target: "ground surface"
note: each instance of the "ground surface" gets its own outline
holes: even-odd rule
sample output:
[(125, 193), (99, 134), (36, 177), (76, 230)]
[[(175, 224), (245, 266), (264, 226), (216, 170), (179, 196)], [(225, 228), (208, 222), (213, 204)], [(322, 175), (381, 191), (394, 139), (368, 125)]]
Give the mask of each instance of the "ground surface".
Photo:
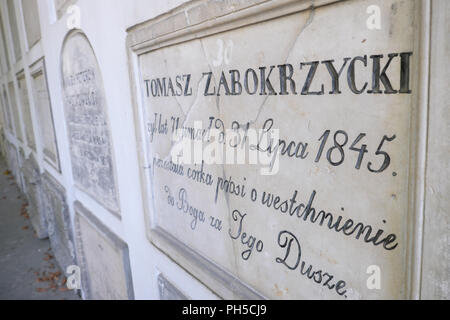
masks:
[(18, 188), (12, 175), (8, 172), (4, 161), (0, 157), (0, 299), (17, 299), (68, 300), (80, 299), (72, 290), (68, 290), (65, 284), (66, 279), (54, 258), (48, 239), (40, 240), (36, 237), (27, 212), (27, 203), (25, 197)]

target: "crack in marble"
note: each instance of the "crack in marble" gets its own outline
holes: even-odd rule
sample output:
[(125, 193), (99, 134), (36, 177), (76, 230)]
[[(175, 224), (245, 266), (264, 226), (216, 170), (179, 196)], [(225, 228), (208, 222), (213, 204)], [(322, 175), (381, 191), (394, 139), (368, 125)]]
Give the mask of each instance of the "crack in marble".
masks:
[[(284, 59), (284, 63), (288, 63), (287, 62), (300, 37), (306, 29), (313, 21), (315, 13), (315, 11), (314, 0), (311, 0), (310, 13), (308, 18), (304, 25), (302, 25), (295, 38), (295, 39), (289, 49), (286, 58)], [(269, 97), (269, 95), (266, 95), (260, 106), (259, 106), (257, 114), (254, 120), (249, 121), (250, 126), (251, 125), (255, 124), (259, 117), (263, 109), (264, 108)], [(245, 126), (247, 124), (238, 124), (241, 126)]]

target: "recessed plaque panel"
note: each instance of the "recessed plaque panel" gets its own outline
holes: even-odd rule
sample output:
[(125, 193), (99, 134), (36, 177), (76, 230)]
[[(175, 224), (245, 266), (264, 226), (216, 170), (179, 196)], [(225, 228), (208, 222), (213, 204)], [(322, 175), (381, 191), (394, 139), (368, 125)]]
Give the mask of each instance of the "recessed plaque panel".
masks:
[(45, 159), (57, 169), (59, 170), (59, 156), (55, 132), (52, 109), (48, 89), (44, 61), (40, 60), (39, 62), (32, 66), (33, 92), (37, 117), (38, 117), (38, 126)]
[(2, 53), (5, 60), (3, 61), (2, 62), (2, 69), (4, 69), (4, 73), (5, 72), (9, 70), (9, 59), (8, 46), (6, 41), (5, 30), (5, 29), (1, 15), (0, 16), (0, 39), (2, 42)]
[(80, 32), (73, 32), (66, 38), (62, 52), (62, 71), (64, 100), (67, 126), (70, 144), (73, 177), (77, 185), (110, 210), (117, 213), (119, 209), (112, 152), (112, 148), (106, 102), (101, 73), (93, 50), (85, 35)]
[(30, 102), (28, 96), (27, 86), (24, 73), (22, 73), (17, 77), (18, 83), (19, 93), (22, 110), (22, 112), (24, 123), (25, 131), (27, 142), (29, 147), (35, 151), (36, 151), (36, 146), (32, 119), (30, 107)]
[[(149, 239), (223, 297), (343, 299), (391, 299), (404, 297), (407, 273), (409, 181), (414, 100), (419, 55), (414, 46), (417, 36), (419, 1), (321, 1), (313, 8), (307, 1), (283, 1), (258, 5), (242, 10), (212, 1), (202, 1), (131, 29), (129, 37), (133, 75), (136, 80), (136, 111), (144, 193), (147, 198), (148, 233)], [(383, 26), (375, 31), (368, 22), (367, 8), (370, 4), (380, 9)]]
[(21, 127), (21, 122), (19, 116), (18, 104), (17, 104), (14, 86), (13, 82), (9, 82), (8, 84), (8, 88), (10, 101), (10, 105), (13, 116), (16, 137), (19, 141), (23, 142), (23, 139)]
[(127, 244), (120, 239), (104, 225), (90, 212), (77, 201), (75, 204), (75, 223), (77, 250), (77, 257), (82, 273), (82, 286), (86, 299), (112, 300), (133, 299), (134, 295), (132, 283)]
[(28, 46), (30, 48), (36, 43), (40, 40), (41, 36), (39, 13), (38, 9), (37, 0), (22, 0), (22, 8), (24, 19), (25, 28)]

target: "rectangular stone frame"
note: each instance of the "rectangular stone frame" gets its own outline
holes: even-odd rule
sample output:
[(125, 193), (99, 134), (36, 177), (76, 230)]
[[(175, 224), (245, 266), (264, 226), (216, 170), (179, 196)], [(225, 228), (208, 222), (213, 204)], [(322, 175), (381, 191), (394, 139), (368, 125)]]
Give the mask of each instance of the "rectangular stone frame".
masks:
[[(258, 0), (247, 1), (241, 0), (228, 1), (221, 3), (211, 0), (200, 0), (187, 3), (155, 18), (127, 29), (127, 43), (130, 75), (141, 184), (147, 237), (150, 241), (219, 295), (227, 299), (233, 298), (258, 299), (265, 297), (251, 288), (231, 274), (225, 272), (218, 266), (188, 247), (154, 223), (152, 208), (152, 190), (150, 190), (150, 180), (146, 172), (146, 160), (145, 131), (140, 110), (143, 103), (140, 83), (139, 56), (157, 49), (253, 24), (314, 8), (332, 4), (343, 0), (326, 0), (308, 1), (282, 0), (278, 1)], [(420, 282), (421, 264), (420, 249), (422, 238), (424, 183), (424, 163), (426, 156), (428, 78), (430, 3), (425, 0), (419, 0), (415, 16), (419, 23), (416, 27), (418, 34), (414, 44), (414, 67), (411, 72), (420, 76), (413, 82), (413, 110), (411, 110), (411, 127), (418, 127), (416, 131), (410, 134), (411, 157), (409, 164), (408, 215), (405, 225), (407, 229), (407, 244), (405, 262), (406, 280), (403, 289), (405, 298), (416, 299), (420, 296)]]
[[(54, 123), (54, 119), (51, 100), (50, 95), (48, 89), (48, 83), (44, 56), (30, 66), (30, 73), (32, 80), (32, 86), (33, 98), (35, 102), (35, 107), (38, 100), (36, 96), (35, 97), (34, 79), (41, 74), (44, 77), (47, 89), (47, 93), (49, 101), (50, 113), (51, 120), (53, 128), (52, 127), (55, 143), (56, 154), (52, 154), (51, 150), (47, 150), (41, 136), (41, 142), (44, 160), (60, 173), (60, 163), (58, 146), (55, 129)], [(40, 128), (37, 128), (36, 131), (40, 132)], [(39, 112), (37, 109), (34, 111)]]
[(75, 231), (76, 254), (78, 265), (81, 269), (81, 276), (82, 286), (84, 294), (84, 298), (89, 300), (92, 299), (91, 278), (94, 275), (89, 275), (87, 271), (87, 263), (84, 251), (82, 238), (80, 232), (80, 215), (87, 220), (96, 231), (110, 241), (120, 250), (125, 274), (124, 274), (127, 290), (128, 299), (133, 300), (134, 298), (134, 292), (130, 264), (128, 245), (110, 230), (82, 204), (78, 201), (74, 202), (75, 219), (74, 217)]

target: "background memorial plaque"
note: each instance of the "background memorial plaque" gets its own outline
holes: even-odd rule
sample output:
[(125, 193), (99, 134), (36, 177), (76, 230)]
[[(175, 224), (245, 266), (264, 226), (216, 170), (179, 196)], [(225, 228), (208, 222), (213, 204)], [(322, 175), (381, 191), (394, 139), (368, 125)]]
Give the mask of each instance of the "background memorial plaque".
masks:
[(18, 105), (16, 99), (14, 86), (13, 82), (9, 82), (8, 84), (8, 88), (10, 101), (10, 105), (13, 116), (14, 123), (15, 127), (15, 131), (16, 137), (19, 141), (23, 142), (23, 139), (20, 120), (19, 115)]
[(36, 111), (38, 118), (38, 124), (40, 136), (43, 147), (43, 152), (46, 160), (58, 170), (59, 170), (59, 156), (55, 132), (52, 109), (48, 91), (44, 60), (41, 60), (32, 66), (33, 92)]
[[(322, 6), (310, 8), (307, 1), (285, 1), (267, 3), (237, 12), (214, 1), (202, 1), (130, 29), (128, 40), (136, 89), (135, 97), (144, 194), (147, 198), (148, 235), (150, 240), (223, 297), (342, 299), (404, 299), (407, 280), (408, 229), (411, 225), (408, 210), (411, 195), (408, 188), (414, 123), (413, 111), (419, 56), (415, 39), (418, 32), (420, 6), (418, 1), (355, 1), (321, 1)], [(173, 151), (182, 147), (171, 139), (176, 128), (189, 140), (199, 142), (205, 156), (214, 154), (213, 144), (209, 143), (210, 128), (239, 134), (238, 140), (250, 153), (249, 143), (259, 150), (258, 156), (272, 156), (274, 160), (272, 175), (267, 173), (268, 165), (208, 164), (177, 164), (172, 161)], [(377, 5), (384, 13), (383, 28), (375, 32), (366, 26), (368, 5)], [(374, 291), (368, 284), (368, 277), (381, 269), (380, 289)], [(237, 144), (224, 138), (221, 148), (227, 143)]]
[(43, 239), (48, 237), (47, 226), (47, 221), (43, 210), (42, 203), (42, 182), (39, 167), (32, 153), (31, 153), (28, 159), (25, 160), (22, 169), (22, 173), (28, 201), (28, 212), (30, 216), (30, 220), (32, 224), (38, 238)]
[(36, 151), (36, 147), (34, 135), (33, 125), (31, 115), (30, 105), (25, 77), (23, 73), (17, 77), (18, 83), (20, 100), (22, 109), (22, 113), (24, 122), (26, 138), (29, 147), (35, 151)]
[(69, 136), (73, 174), (76, 184), (109, 209), (115, 213), (119, 210), (112, 151), (112, 146), (108, 124), (107, 109), (101, 73), (93, 50), (85, 35), (80, 32), (73, 32), (65, 40), (62, 51), (62, 74), (67, 127)]
[(3, 104), (5, 116), (6, 128), (11, 132), (13, 132), (12, 121), (11, 113), (7, 95), (6, 88), (4, 85), (2, 88), (2, 92)]
[(10, 29), (13, 42), (13, 46), (15, 59), (16, 63), (21, 57), (21, 51), (19, 38), (19, 34), (16, 15), (15, 6), (14, 0), (7, 0), (7, 4), (9, 20)]
[(70, 217), (66, 200), (66, 194), (64, 188), (46, 171), (42, 176), (42, 208), (45, 213), (47, 224), (48, 235), (50, 240), (52, 249), (59, 264), (62, 270), (67, 270), (68, 266), (75, 264), (75, 249), (73, 239)]
[(105, 226), (91, 213), (78, 202), (75, 202), (75, 223), (77, 250), (77, 258), (81, 268), (82, 274), (82, 284), (86, 299), (100, 299), (111, 300), (133, 299), (134, 297), (129, 261), (128, 246)]
[(41, 33), (39, 15), (37, 3), (37, 0), (22, 0), (22, 8), (24, 19), (25, 28), (28, 46), (30, 48), (41, 39)]

